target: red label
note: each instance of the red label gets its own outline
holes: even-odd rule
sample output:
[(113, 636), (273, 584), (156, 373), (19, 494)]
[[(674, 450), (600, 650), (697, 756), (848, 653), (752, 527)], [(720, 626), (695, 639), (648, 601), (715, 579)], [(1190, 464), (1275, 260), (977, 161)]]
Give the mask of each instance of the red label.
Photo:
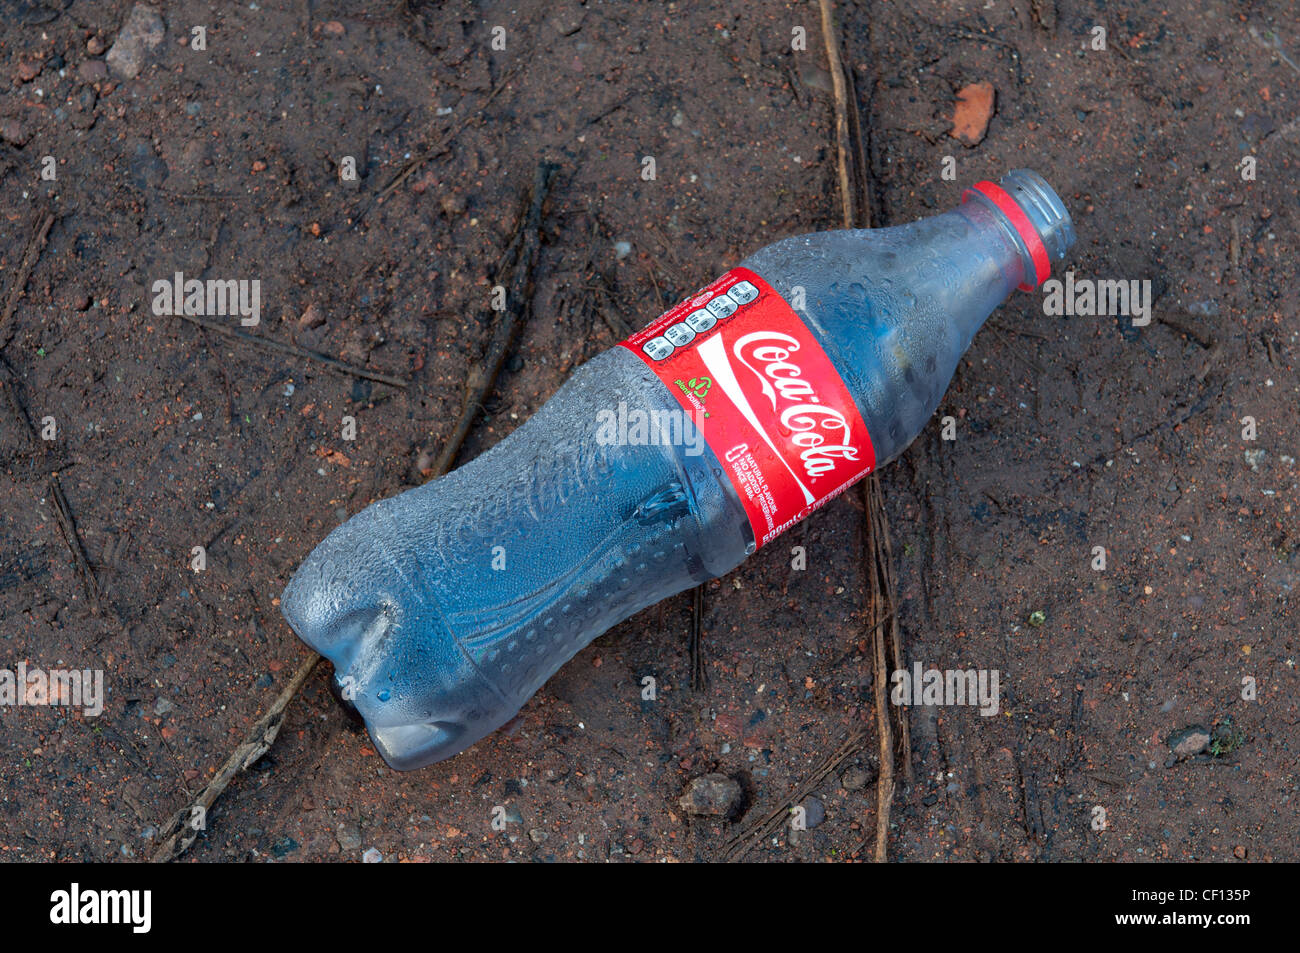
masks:
[(871, 471), (875, 463), (874, 448), (852, 397), (816, 338), (786, 301), (756, 273), (736, 267), (623, 342), (622, 346), (641, 357), (677, 398), (723, 466), (744, 505), (758, 546), (764, 545)]

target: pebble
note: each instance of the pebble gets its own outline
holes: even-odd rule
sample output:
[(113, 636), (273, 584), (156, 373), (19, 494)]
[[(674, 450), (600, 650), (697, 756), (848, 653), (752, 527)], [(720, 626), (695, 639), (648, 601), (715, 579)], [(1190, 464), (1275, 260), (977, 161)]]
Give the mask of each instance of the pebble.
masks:
[(816, 828), (826, 820), (826, 812), (823, 802), (815, 796), (808, 796), (800, 805), (804, 810), (804, 821), (806, 829), (810, 830)]
[(996, 91), (990, 82), (976, 82), (968, 85), (959, 90), (952, 118), (952, 128), (949, 135), (960, 140), (965, 146), (972, 147), (979, 144), (985, 137), (989, 122), (994, 113), (996, 97)]
[(92, 56), (99, 56), (105, 52), (106, 45), (103, 39), (98, 36), (91, 36), (87, 42), (86, 47), (87, 52)]
[(17, 70), (18, 79), (22, 82), (29, 82), (37, 77), (40, 73), (43, 67), (43, 60), (24, 59), (20, 61)]
[(21, 123), (15, 119), (0, 119), (0, 138), (13, 145), (20, 147), (26, 144), (28, 137), (28, 133)]
[(100, 83), (108, 79), (108, 69), (104, 61), (99, 59), (84, 61), (78, 66), (77, 73), (81, 80), (88, 83)]
[(325, 323), (326, 319), (324, 312), (315, 302), (311, 302), (304, 311), (297, 321), (300, 328), (307, 329), (319, 327)]
[(549, 835), (546, 831), (535, 828), (529, 831), (528, 834), (529, 838), (536, 844), (540, 844), (547, 840)]
[(383, 859), (382, 853), (377, 849), (373, 847), (366, 850), (362, 857), (362, 862), (368, 864), (375, 864), (382, 863)]
[(869, 771), (861, 767), (850, 767), (843, 775), (841, 779), (841, 786), (846, 790), (851, 792), (860, 790), (864, 788), (875, 780), (877, 773), (873, 770)]
[(614, 249), (617, 259), (621, 260), (627, 257), (632, 252), (632, 247), (630, 243), (626, 241), (619, 241), (614, 244)]
[(128, 79), (136, 77), (143, 68), (148, 53), (160, 45), (165, 37), (165, 26), (157, 10), (145, 4), (137, 3), (132, 9), (125, 23), (108, 52), (106, 59), (107, 65), (115, 74)]
[(1180, 758), (1187, 758), (1198, 754), (1205, 750), (1211, 741), (1211, 732), (1202, 725), (1193, 725), (1175, 732), (1168, 737), (1168, 745), (1172, 752)]
[(155, 715), (161, 716), (166, 714), (173, 710), (175, 706), (172, 702), (165, 698), (159, 698), (156, 702), (154, 708)]
[(569, 36), (579, 31), (582, 25), (585, 13), (581, 5), (575, 0), (568, 0), (568, 2), (557, 4), (557, 8), (550, 15), (548, 21), (552, 28), (561, 36)]
[(360, 849), (362, 842), (360, 827), (354, 822), (342, 822), (336, 828), (336, 839), (341, 849), (348, 852)]
[(679, 807), (686, 813), (698, 816), (728, 816), (738, 805), (741, 798), (741, 787), (735, 780), (720, 773), (710, 773), (691, 780), (678, 801)]

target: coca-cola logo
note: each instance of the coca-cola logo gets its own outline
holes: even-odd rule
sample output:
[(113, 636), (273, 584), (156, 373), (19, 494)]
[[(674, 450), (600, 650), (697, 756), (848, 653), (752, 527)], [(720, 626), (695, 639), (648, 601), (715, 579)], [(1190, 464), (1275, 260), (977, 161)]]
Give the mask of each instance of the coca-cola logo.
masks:
[(733, 356), (755, 376), (764, 397), (768, 400), (782, 427), (790, 432), (783, 437), (797, 449), (805, 474), (813, 479), (835, 469), (839, 460), (857, 461), (858, 449), (851, 444), (851, 426), (845, 414), (835, 407), (822, 404), (814, 387), (803, 375), (802, 367), (792, 358), (800, 349), (800, 340), (790, 335), (775, 331), (758, 331), (741, 336), (732, 345)]

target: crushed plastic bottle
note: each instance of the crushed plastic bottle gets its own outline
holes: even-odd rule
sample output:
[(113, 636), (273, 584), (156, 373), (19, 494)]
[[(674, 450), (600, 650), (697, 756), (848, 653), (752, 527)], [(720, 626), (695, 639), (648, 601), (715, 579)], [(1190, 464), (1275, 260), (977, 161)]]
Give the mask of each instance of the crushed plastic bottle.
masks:
[(725, 574), (787, 528), (905, 449), (931, 417), (972, 338), (992, 311), (1016, 289), (1033, 290), (1074, 242), (1073, 225), (1061, 200), (1038, 174), (1020, 169), (967, 191), (958, 208), (905, 226), (801, 235), (770, 244), (621, 344), (581, 366), (538, 413), (493, 448), (446, 476), (366, 508), (329, 534), (304, 561), (282, 595), (282, 611), (299, 637), (333, 663), (338, 689), (364, 719), (378, 752), (396, 769), (412, 769), (453, 756), (507, 722), (558, 668), (611, 626), (673, 594)]

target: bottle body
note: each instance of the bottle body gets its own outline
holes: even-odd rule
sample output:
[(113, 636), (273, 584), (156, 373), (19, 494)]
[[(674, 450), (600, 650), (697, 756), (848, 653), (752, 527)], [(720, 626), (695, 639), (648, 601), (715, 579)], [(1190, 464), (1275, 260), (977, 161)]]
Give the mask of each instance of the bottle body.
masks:
[[(300, 638), (333, 662), (340, 689), (363, 716), (380, 753), (397, 769), (419, 767), (461, 751), (508, 720), (562, 664), (609, 627), (668, 596), (727, 573), (772, 536), (759, 525), (752, 489), (736, 476), (733, 447), (718, 437), (720, 424), (698, 411), (720, 407), (717, 383), (701, 375), (684, 382), (655, 368), (666, 338), (643, 344), (637, 336), (581, 366), (537, 414), (490, 450), (441, 479), (372, 505), (332, 532), (306, 559), (285, 591), (281, 608)], [(835, 392), (846, 417), (864, 425), (875, 466), (894, 460), (926, 424), (978, 327), (1018, 284), (1046, 276), (1007, 217), (986, 202), (972, 201), (953, 211), (898, 228), (798, 235), (766, 247), (741, 264), (755, 280), (736, 285), (778, 294), (808, 333), (800, 359), (820, 350), (843, 386)], [(768, 342), (765, 357), (776, 391), (806, 394), (799, 407), (821, 413), (819, 396), (797, 379), (792, 344), (776, 349)], [(701, 307), (698, 335), (679, 324), (665, 334), (683, 349), (711, 347), (718, 358), (723, 334)], [(830, 467), (834, 443), (814, 438), (788, 459)], [(773, 388), (761, 380), (750, 402), (733, 376), (738, 403), (762, 411), (763, 393), (778, 403)], [(786, 415), (767, 429), (798, 440), (804, 415)], [(841, 446), (837, 456), (856, 460), (855, 479), (872, 466)], [(655, 422), (680, 420), (675, 440)], [(752, 370), (737, 342), (737, 362)]]

